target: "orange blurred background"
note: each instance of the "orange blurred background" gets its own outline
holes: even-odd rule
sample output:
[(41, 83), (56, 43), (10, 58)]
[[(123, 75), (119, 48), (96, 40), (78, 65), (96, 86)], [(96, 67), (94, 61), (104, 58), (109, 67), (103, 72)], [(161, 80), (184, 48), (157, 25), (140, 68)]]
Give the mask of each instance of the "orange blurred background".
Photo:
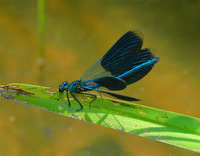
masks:
[[(45, 64), (43, 76), (43, 82), (38, 82), (39, 72), (39, 68), (37, 62), (39, 55), (39, 38), (37, 12), (37, 1), (13, 0), (0, 0), (0, 84), (3, 85), (15, 82), (48, 86), (52, 88), (57, 88), (62, 82), (66, 80), (70, 82), (80, 78), (84, 71), (104, 55), (107, 51), (123, 34), (132, 29), (138, 29), (142, 31), (144, 36), (144, 43), (143, 47), (151, 47), (157, 50), (160, 60), (146, 77), (134, 84), (119, 93), (135, 97), (143, 100), (138, 103), (145, 105), (174, 112), (196, 117), (200, 117), (200, 81), (200, 57), (199, 48), (200, 42), (199, 7), (200, 3), (198, 0), (188, 1), (153, 1), (136, 1), (138, 0), (126, 1), (121, 0), (115, 1), (85, 1), (79, 0), (75, 1), (53, 0), (46, 2)], [(169, 145), (100, 126), (80, 121), (42, 110), (8, 101), (4, 99), (0, 99), (0, 155), (73, 155), (77, 156), (82, 155), (117, 155), (121, 156), (132, 155), (198, 155), (196, 153)]]

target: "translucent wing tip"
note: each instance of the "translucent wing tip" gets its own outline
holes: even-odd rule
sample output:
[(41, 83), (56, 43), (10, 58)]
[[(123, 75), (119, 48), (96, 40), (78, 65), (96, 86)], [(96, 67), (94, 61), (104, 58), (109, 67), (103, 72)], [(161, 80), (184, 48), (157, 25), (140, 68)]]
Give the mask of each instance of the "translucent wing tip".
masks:
[(149, 54), (153, 57), (151, 58), (156, 58), (156, 62), (157, 62), (161, 59), (158, 57), (158, 52), (153, 48), (146, 48), (142, 50), (144, 50), (149, 52)]
[(134, 35), (138, 36), (138, 39), (139, 37), (142, 41), (144, 39), (143, 34), (140, 30), (136, 29), (133, 29), (128, 32)]
[[(157, 63), (160, 59), (158, 56), (158, 53), (155, 49), (151, 48), (146, 48), (142, 50), (148, 51), (150, 55), (154, 58), (156, 58)], [(128, 32), (134, 35), (138, 36), (138, 39), (139, 37), (142, 41), (144, 39), (143, 34), (140, 30), (136, 29), (133, 29)]]

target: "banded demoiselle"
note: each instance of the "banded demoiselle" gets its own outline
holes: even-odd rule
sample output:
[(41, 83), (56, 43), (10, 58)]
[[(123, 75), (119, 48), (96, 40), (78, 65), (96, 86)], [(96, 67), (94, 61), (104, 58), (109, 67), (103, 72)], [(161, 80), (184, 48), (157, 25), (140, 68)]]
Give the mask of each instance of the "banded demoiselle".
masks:
[(68, 105), (71, 106), (68, 94), (70, 93), (74, 99), (78, 102), (81, 108), (76, 111), (77, 112), (83, 109), (83, 106), (73, 93), (80, 94), (88, 94), (92, 96), (93, 100), (89, 104), (89, 105), (96, 99), (96, 95), (87, 93), (85, 92), (91, 91), (95, 91), (100, 93), (104, 93), (110, 95), (119, 99), (130, 101), (139, 101), (139, 99), (106, 91), (105, 90), (109, 90), (113, 91), (122, 90), (126, 88), (128, 84), (129, 85), (136, 82), (141, 79), (149, 73), (155, 64), (159, 61), (159, 57), (156, 56), (156, 50), (147, 48), (142, 49), (143, 37), (142, 33), (138, 30), (131, 30), (126, 33), (109, 49), (107, 53), (87, 70), (85, 72), (79, 80), (74, 81), (70, 84), (66, 81), (62, 83), (59, 87), (59, 92), (63, 92), (66, 91), (68, 101)]

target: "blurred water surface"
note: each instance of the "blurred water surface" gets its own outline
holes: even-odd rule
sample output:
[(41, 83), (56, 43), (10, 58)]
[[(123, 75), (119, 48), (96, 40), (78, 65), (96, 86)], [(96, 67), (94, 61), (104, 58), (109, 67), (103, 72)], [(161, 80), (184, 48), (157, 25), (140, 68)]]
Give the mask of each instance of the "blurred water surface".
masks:
[[(46, 2), (46, 43), (45, 47), (46, 53), (44, 77), (43, 85), (57, 88), (61, 82), (66, 80), (70, 82), (81, 77), (84, 71), (88, 68), (106, 53), (109, 48), (127, 31), (133, 29), (138, 29), (142, 31), (144, 35), (144, 43), (143, 47), (151, 47), (157, 50), (160, 60), (153, 69), (146, 77), (120, 93), (136, 97), (143, 100), (139, 103), (145, 105), (196, 117), (199, 117), (200, 103), (199, 92), (200, 94), (200, 59), (199, 46), (200, 42), (199, 17), (200, 13), (199, 0), (185, 1), (125, 1), (121, 0), (115, 1), (71, 1), (54, 0)], [(34, 108), (0, 99), (0, 155), (117, 155), (197, 155), (196, 153), (147, 139), (114, 130), (72, 119)], [(37, 12), (37, 6), (36, 1), (12, 0), (0, 0), (0, 84), (8, 84), (14, 82), (18, 82), (38, 85), (38, 67), (37, 63), (39, 47)]]

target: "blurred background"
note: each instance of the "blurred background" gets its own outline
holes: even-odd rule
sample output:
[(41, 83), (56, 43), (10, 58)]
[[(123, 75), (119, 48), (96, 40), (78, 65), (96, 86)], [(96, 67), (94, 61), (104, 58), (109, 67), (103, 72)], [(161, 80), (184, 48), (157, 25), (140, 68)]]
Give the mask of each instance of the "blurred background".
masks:
[[(38, 13), (41, 6), (40, 1), (28, 0), (0, 0), (0, 84), (3, 85), (16, 82), (39, 85), (48, 86), (52, 88), (57, 88), (62, 82), (66, 80), (70, 82), (80, 78), (84, 71), (104, 55), (108, 50), (123, 34), (132, 29), (138, 29), (142, 31), (144, 36), (144, 42), (143, 47), (150, 47), (157, 50), (160, 60), (149, 74), (145, 78), (121, 91), (118, 93), (136, 97), (143, 100), (139, 104), (166, 110), (191, 116), (199, 117), (200, 103), (200, 53), (199, 49), (200, 41), (200, 1), (196, 0), (173, 0), (169, 1), (157, 0), (144, 0), (140, 1), (136, 0), (123, 0), (111, 1), (103, 0), (99, 1), (95, 0), (89, 0), (85, 1), (81, 0), (72, 1), (68, 0), (50, 0), (45, 3), (45, 21), (44, 25), (38, 21), (43, 19), (41, 14)], [(4, 99), (0, 99), (0, 156), (15, 155), (70, 155), (77, 156), (81, 155), (110, 156), (155, 155), (197, 155), (197, 153), (148, 139), (92, 124), (80, 121), (42, 110), (24, 105), (8, 101)], [(45, 38), (41, 37), (44, 33)]]

